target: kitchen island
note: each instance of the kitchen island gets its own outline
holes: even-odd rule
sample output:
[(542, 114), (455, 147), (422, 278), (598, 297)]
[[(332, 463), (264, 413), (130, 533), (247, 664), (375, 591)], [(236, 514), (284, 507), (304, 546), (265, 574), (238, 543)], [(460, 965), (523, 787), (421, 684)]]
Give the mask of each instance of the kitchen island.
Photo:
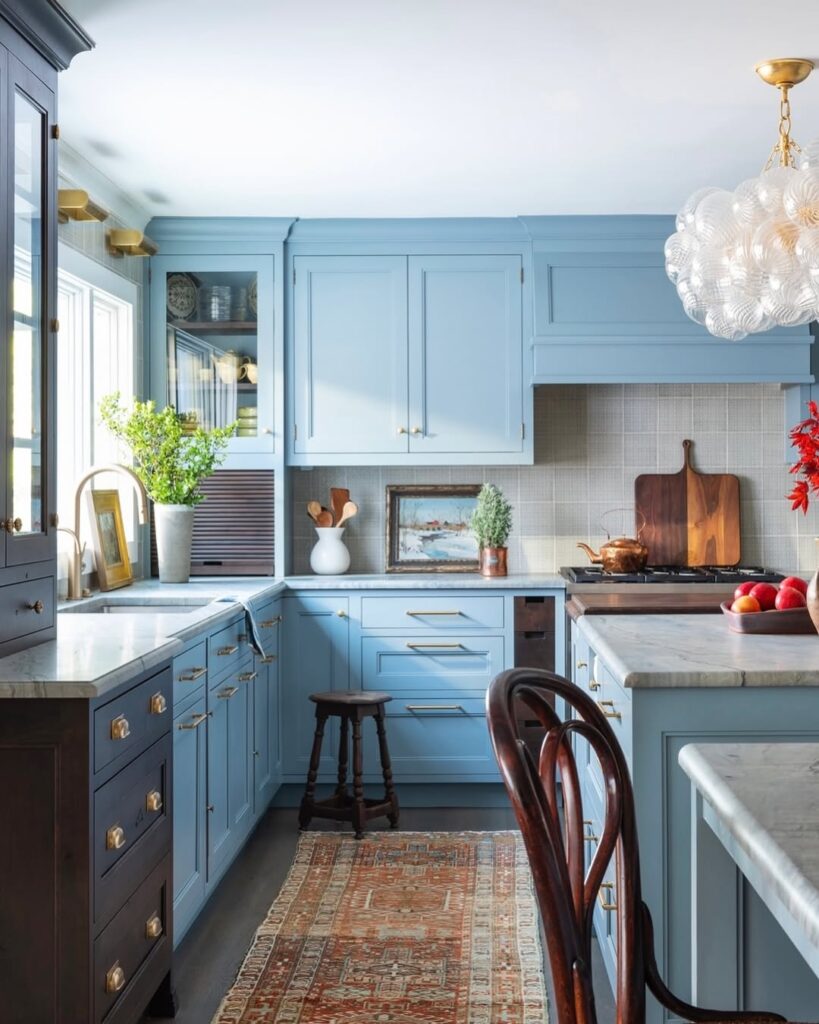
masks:
[[(691, 742), (819, 742), (819, 636), (750, 636), (730, 633), (723, 615), (613, 615), (582, 616), (571, 625), (571, 673), (575, 682), (592, 693), (607, 716), (629, 762), (635, 794), (640, 842), (643, 895), (654, 917), (656, 953), (660, 969), (671, 988), (683, 998), (691, 998), (691, 801), (689, 780), (678, 763), (681, 748)], [(591, 821), (590, 834), (599, 836), (603, 810), (602, 784), (596, 762), (581, 742), (578, 747), (584, 798), (584, 816)], [(616, 953), (616, 909), (595, 908), (595, 925), (607, 969), (612, 979)], [(649, 998), (648, 1021), (652, 1024), (676, 1020)], [(756, 991), (753, 1006), (780, 1010)], [(605, 902), (608, 908), (617, 904), (614, 888)], [(593, 839), (586, 846), (593, 852)]]

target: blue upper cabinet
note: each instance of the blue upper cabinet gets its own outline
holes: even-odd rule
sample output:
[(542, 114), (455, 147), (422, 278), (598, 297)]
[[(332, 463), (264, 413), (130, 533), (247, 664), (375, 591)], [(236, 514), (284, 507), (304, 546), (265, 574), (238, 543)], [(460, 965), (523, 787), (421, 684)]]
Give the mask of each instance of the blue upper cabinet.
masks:
[(293, 283), (295, 339), (293, 358), (294, 392), (293, 452), (298, 456), (332, 456), (332, 461), (369, 454), (388, 455), (407, 452), (407, 326), (406, 258), (393, 256), (327, 257), (295, 257)]
[(489, 459), (501, 454), (521, 458), (524, 448), (522, 349), (522, 261), (518, 255), (462, 256), (413, 256), (409, 258), (409, 347), (410, 351), (409, 390), (409, 450), (413, 455), (448, 454), (467, 456), (477, 452)]
[(535, 217), (523, 219), (533, 241), (534, 289), (534, 336), (531, 355), (533, 383), (588, 382), (738, 382), (770, 381), (794, 383), (811, 381), (810, 358), (812, 339), (808, 326), (775, 330), (734, 342), (717, 339), (687, 317), (675, 289), (664, 273), (663, 242), (674, 229), (674, 219), (662, 216), (633, 216), (625, 217)]
[(288, 359), (289, 410), (287, 460), (291, 465), (414, 465), (523, 464), (532, 462), (532, 392), (524, 373), (524, 343), (531, 335), (531, 301), (524, 301), (529, 248), (519, 221), (304, 222), (295, 226), (288, 241), (292, 264)]

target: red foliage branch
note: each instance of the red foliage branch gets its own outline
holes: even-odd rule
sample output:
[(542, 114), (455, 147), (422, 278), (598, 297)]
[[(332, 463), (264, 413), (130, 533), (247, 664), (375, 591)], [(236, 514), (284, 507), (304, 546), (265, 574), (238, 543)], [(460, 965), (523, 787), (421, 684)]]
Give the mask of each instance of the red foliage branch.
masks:
[(791, 501), (793, 510), (801, 509), (803, 513), (807, 513), (810, 495), (819, 495), (819, 409), (816, 402), (810, 401), (808, 405), (809, 417), (793, 428), (789, 434), (792, 446), (797, 449), (799, 456), (798, 461), (790, 468), (790, 472), (801, 477), (795, 483), (791, 492), (787, 497)]

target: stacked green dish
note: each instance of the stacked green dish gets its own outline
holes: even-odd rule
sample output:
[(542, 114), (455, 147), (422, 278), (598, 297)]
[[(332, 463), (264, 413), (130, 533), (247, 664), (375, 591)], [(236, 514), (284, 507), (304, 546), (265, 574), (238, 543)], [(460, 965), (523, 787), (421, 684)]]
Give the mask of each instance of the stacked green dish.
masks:
[(237, 416), (238, 422), (237, 437), (255, 437), (258, 433), (258, 417), (257, 406), (242, 406), (237, 409)]

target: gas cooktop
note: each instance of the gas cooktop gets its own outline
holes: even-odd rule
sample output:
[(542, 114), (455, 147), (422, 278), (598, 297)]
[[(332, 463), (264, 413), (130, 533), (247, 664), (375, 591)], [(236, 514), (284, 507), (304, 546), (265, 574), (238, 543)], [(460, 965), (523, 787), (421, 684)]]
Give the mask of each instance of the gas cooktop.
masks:
[(619, 574), (604, 572), (601, 566), (594, 564), (581, 567), (561, 567), (559, 573), (571, 583), (582, 584), (596, 583), (603, 584), (641, 583), (672, 584), (737, 584), (744, 581), (767, 582), (779, 582), (784, 578), (783, 574), (760, 567), (710, 567), (648, 566), (639, 572)]

